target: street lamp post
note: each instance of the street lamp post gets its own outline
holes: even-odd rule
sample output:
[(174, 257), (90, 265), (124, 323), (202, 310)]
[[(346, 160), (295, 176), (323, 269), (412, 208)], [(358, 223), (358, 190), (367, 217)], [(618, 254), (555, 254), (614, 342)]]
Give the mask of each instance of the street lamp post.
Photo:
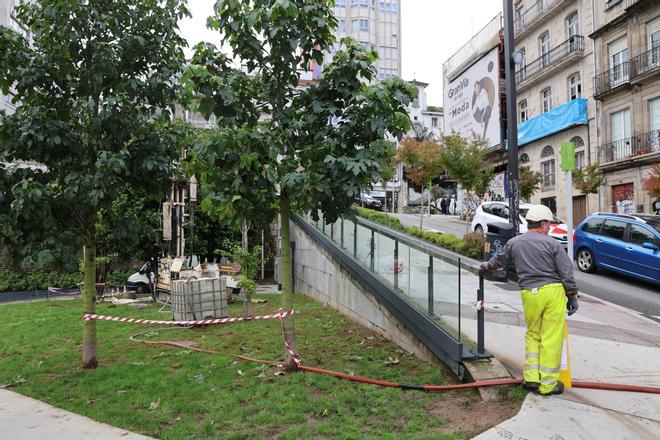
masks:
[(510, 223), (514, 226), (516, 234), (519, 232), (519, 184), (518, 161), (517, 125), (516, 102), (515, 65), (513, 58), (514, 48), (513, 5), (513, 0), (503, 0), (504, 22), (504, 55), (505, 61), (506, 95), (507, 136), (508, 154), (508, 172)]

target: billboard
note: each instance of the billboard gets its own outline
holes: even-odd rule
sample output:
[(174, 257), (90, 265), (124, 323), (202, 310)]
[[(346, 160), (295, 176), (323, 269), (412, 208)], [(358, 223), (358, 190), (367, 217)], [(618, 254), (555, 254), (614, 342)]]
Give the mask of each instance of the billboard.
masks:
[(452, 81), (447, 84), (444, 89), (444, 131), (446, 135), (455, 132), (469, 139), (475, 136), (485, 139), (487, 146), (492, 147), (501, 144), (500, 131), (499, 66), (498, 49), (494, 48)]

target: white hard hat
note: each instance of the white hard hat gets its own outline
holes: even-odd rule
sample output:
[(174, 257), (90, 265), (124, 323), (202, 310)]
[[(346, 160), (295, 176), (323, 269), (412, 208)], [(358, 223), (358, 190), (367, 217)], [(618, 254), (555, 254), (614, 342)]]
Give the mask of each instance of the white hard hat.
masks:
[(528, 211), (526, 217), (525, 217), (527, 221), (535, 222), (539, 222), (543, 220), (549, 221), (553, 221), (554, 217), (552, 212), (547, 206), (541, 205), (533, 205)]

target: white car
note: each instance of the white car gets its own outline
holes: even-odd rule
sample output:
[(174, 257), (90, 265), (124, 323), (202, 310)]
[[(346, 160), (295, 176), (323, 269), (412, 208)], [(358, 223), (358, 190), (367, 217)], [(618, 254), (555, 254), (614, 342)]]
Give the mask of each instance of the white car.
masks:
[[(486, 202), (479, 206), (476, 211), (471, 224), (471, 230), (482, 233), (487, 231), (487, 224), (497, 222), (509, 222), (509, 207), (507, 202)], [(558, 240), (566, 249), (567, 245), (567, 225), (560, 219), (555, 216), (553, 223), (551, 223), (549, 235)], [(519, 205), (520, 213), (520, 233), (527, 232), (527, 223), (525, 219), (526, 214), (533, 204), (524, 203)]]

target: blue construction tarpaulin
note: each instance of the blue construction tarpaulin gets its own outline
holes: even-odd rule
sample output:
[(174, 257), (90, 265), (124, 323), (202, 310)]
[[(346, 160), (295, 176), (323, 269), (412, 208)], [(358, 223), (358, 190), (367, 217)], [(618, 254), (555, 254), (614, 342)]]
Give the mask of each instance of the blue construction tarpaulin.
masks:
[(518, 145), (521, 146), (577, 125), (585, 125), (588, 123), (587, 100), (583, 98), (579, 98), (570, 101), (562, 105), (540, 115), (530, 119), (518, 125)]

